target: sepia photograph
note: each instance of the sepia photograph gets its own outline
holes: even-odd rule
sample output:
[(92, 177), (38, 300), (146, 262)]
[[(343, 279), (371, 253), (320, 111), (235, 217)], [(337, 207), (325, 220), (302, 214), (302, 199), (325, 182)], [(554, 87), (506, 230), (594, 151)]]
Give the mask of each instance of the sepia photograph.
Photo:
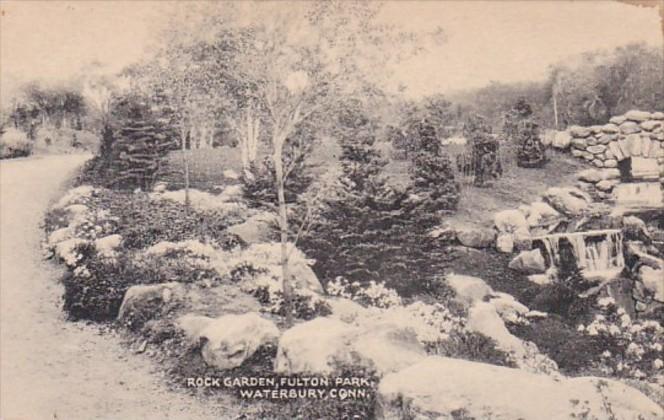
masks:
[(664, 420), (664, 0), (217, 0), (0, 0), (0, 420), (579, 420)]

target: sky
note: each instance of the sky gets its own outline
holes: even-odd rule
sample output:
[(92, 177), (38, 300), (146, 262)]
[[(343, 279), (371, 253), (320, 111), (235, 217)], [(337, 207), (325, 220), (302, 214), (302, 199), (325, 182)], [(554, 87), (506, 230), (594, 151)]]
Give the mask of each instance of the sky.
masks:
[[(381, 15), (382, 20), (405, 30), (430, 32), (442, 27), (441, 43), (429, 43), (426, 52), (400, 65), (394, 72), (392, 83), (405, 85), (407, 94), (414, 97), (429, 93), (442, 93), (483, 86), (492, 81), (508, 82), (538, 80), (544, 77), (547, 67), (562, 59), (586, 51), (612, 48), (634, 42), (642, 42), (663, 48), (662, 31), (656, 8), (636, 7), (612, 1), (392, 1), (386, 4)], [(172, 4), (165, 1), (27, 1), (5, 0), (0, 3), (0, 95), (4, 101), (18, 83), (33, 79), (55, 81), (71, 77), (93, 61), (103, 64), (109, 72), (117, 71), (140, 58), (155, 40), (155, 35), (164, 26)]]

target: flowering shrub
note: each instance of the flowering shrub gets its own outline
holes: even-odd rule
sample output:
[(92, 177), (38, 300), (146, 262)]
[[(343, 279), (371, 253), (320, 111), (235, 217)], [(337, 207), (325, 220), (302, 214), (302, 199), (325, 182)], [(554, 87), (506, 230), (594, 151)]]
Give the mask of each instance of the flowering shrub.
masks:
[[(259, 274), (254, 280), (246, 285), (243, 290), (255, 296), (264, 307), (264, 311), (282, 316), (287, 316), (282, 288), (282, 284), (280, 279), (264, 274)], [(319, 316), (325, 316), (331, 313), (331, 309), (324, 299), (317, 294), (309, 290), (305, 289), (295, 288), (292, 298), (292, 315), (297, 318), (309, 320)]]
[(647, 379), (659, 382), (664, 385), (664, 328), (657, 321), (649, 320), (632, 320), (623, 309), (618, 307), (613, 299), (607, 296), (596, 301), (600, 311), (588, 325), (578, 324), (578, 331), (584, 334), (598, 338), (605, 350), (594, 364), (606, 374), (614, 376), (639, 379)]
[(326, 287), (328, 295), (341, 297), (353, 300), (366, 306), (374, 306), (380, 308), (388, 308), (402, 304), (401, 298), (395, 290), (385, 287), (383, 283), (377, 283), (371, 280), (367, 285), (363, 286), (359, 281), (351, 282), (338, 276), (334, 281), (329, 282)]

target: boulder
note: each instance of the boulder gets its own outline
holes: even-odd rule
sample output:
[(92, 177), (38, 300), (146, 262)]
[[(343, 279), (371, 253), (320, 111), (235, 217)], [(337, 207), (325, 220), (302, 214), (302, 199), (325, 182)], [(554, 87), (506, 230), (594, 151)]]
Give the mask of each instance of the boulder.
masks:
[(619, 132), (619, 128), (617, 124), (611, 123), (610, 123), (603, 125), (601, 131), (605, 133), (612, 134), (618, 133)]
[(591, 134), (591, 130), (589, 128), (575, 125), (576, 126), (570, 126), (568, 130), (571, 135), (572, 136), (576, 138), (583, 138), (587, 137)]
[(647, 136), (641, 136), (641, 154), (644, 158), (649, 156), (652, 145), (654, 142)]
[(273, 235), (272, 227), (276, 226), (277, 218), (273, 213), (267, 212), (263, 212), (252, 216), (245, 221), (245, 222), (233, 225), (227, 228), (227, 232), (238, 236), (241, 240), (250, 245), (269, 241)]
[(135, 285), (130, 287), (125, 294), (116, 319), (132, 328), (140, 327), (145, 320), (165, 314), (176, 307), (182, 299), (186, 292), (184, 285), (177, 282), (169, 282), (167, 283), (144, 285)]
[(541, 141), (542, 145), (547, 146), (551, 145), (552, 144), (554, 139), (557, 132), (556, 130), (549, 129), (545, 129), (541, 137)]
[(644, 265), (639, 268), (639, 278), (645, 289), (649, 291), (652, 295), (654, 300), (660, 302), (664, 302), (664, 269), (656, 269), (646, 265)]
[(527, 221), (530, 227), (541, 225), (546, 223), (553, 219), (556, 219), (560, 217), (560, 213), (548, 204), (542, 201), (536, 201), (531, 204), (530, 208), (531, 210), (528, 216)]
[(573, 157), (579, 158), (583, 157), (584, 152), (575, 148), (574, 148), (570, 150)]
[(613, 124), (619, 125), (626, 121), (627, 120), (626, 117), (621, 115), (622, 116), (615, 116), (610, 118), (609, 122)]
[(493, 293), (492, 288), (486, 284), (484, 280), (480, 278), (471, 276), (455, 274), (450, 274), (445, 277), (446, 282), (452, 289), (455, 293), (456, 299), (463, 304), (470, 305), (475, 302), (480, 301), (485, 297)]
[(523, 251), (513, 259), (508, 265), (509, 268), (527, 274), (534, 274), (543, 273), (546, 269), (545, 261), (539, 249), (534, 249), (529, 251)]
[(651, 118), (655, 120), (664, 120), (664, 112), (654, 112), (653, 114), (652, 112)]
[(649, 112), (642, 111), (636, 110), (630, 110), (624, 114), (627, 120), (639, 122), (642, 122), (647, 120), (651, 118), (652, 114)]
[(612, 141), (613, 141), (617, 140), (618, 136), (617, 134), (605, 134), (598, 138), (598, 144), (603, 145), (607, 145)]
[(359, 326), (353, 326), (333, 318), (318, 318), (299, 324), (284, 332), (280, 340), (275, 363), (275, 372), (285, 374), (330, 374), (341, 364), (352, 364), (374, 369), (381, 375), (402, 369), (424, 358), (426, 354), (414, 331), (401, 325), (378, 318), (366, 321)]
[(499, 349), (513, 355), (520, 359), (525, 353), (522, 340), (511, 334), (505, 325), (503, 320), (499, 315), (495, 307), (491, 302), (480, 302), (473, 304), (468, 313), (467, 328), (472, 331), (482, 334), (493, 339)]
[(230, 185), (224, 188), (222, 192), (218, 197), (221, 201), (232, 202), (237, 202), (242, 201), (244, 195), (243, 188), (242, 184), (237, 184), (233, 185)]
[(491, 247), (494, 243), (496, 234), (494, 230), (492, 229), (477, 227), (462, 227), (456, 229), (456, 236), (458, 240), (462, 245), (473, 248), (486, 248)]
[(555, 148), (565, 150), (571, 145), (572, 137), (569, 132), (565, 131), (559, 131), (555, 133), (553, 138), (552, 145)]
[(643, 130), (649, 131), (653, 131), (654, 130), (658, 127), (662, 127), (662, 121), (653, 120), (649, 120), (641, 123), (640, 126)]
[(496, 248), (499, 252), (506, 253), (512, 253), (514, 248), (514, 233), (499, 233), (496, 239)]
[(331, 311), (329, 317), (343, 321), (343, 322), (352, 323), (359, 319), (363, 318), (366, 315), (367, 309), (358, 303), (346, 298), (340, 298), (332, 297), (325, 300), (329, 306)]
[(604, 153), (607, 147), (601, 144), (597, 144), (599, 145), (588, 146), (586, 150), (591, 153), (596, 155), (599, 154)]
[(576, 149), (583, 150), (587, 147), (588, 143), (587, 139), (585, 138), (573, 138), (571, 142), (572, 146)]
[(613, 159), (608, 159), (604, 161), (604, 167), (607, 168), (617, 168), (618, 164), (617, 160)]
[(210, 317), (201, 315), (187, 314), (178, 318), (175, 324), (184, 334), (190, 344), (200, 343), (200, 333), (215, 319)]
[(627, 142), (627, 146), (629, 151), (629, 155), (633, 157), (641, 155), (642, 147), (641, 136), (636, 134), (626, 135), (625, 141)]
[(524, 316), (530, 311), (528, 307), (519, 302), (510, 294), (499, 292), (494, 292), (493, 295), (489, 301), (489, 303), (493, 305), (496, 311), (504, 321), (515, 322), (522, 316)]
[(641, 131), (640, 126), (635, 122), (631, 121), (627, 121), (621, 124), (620, 125), (620, 129), (621, 133), (627, 135), (637, 133)]
[(586, 169), (578, 173), (576, 177), (580, 180), (586, 182), (592, 183), (596, 183), (602, 180), (602, 174), (600, 170), (594, 169)]
[(595, 159), (593, 160), (592, 161), (593, 165), (599, 168), (603, 168), (604, 166), (604, 164), (602, 160), (600, 159)]
[(552, 206), (556, 210), (567, 215), (580, 215), (588, 208), (592, 200), (587, 194), (577, 188), (567, 187), (552, 187), (547, 190), (544, 195), (544, 200)]
[(625, 155), (622, 150), (619, 144), (619, 143), (614, 141), (614, 142), (609, 143), (608, 147), (614, 156), (616, 160), (621, 160), (625, 158)]
[(516, 232), (518, 230), (528, 230), (528, 223), (523, 213), (518, 210), (504, 210), (494, 214), (494, 223), (499, 232), (504, 233)]
[(620, 382), (608, 379), (592, 377), (562, 378), (532, 373), (521, 370), (468, 361), (437, 356), (429, 356), (418, 363), (398, 372), (384, 376), (378, 387), (378, 418), (387, 419), (404, 418), (403, 413), (408, 413), (408, 418), (433, 419), (471, 418), (478, 419), (521, 419), (525, 420), (587, 418), (601, 419), (650, 420), (661, 419), (664, 415), (664, 410), (639, 391)]
[(207, 365), (220, 369), (230, 369), (241, 365), (246, 359), (250, 357), (262, 346), (276, 343), (279, 336), (279, 330), (272, 321), (263, 318), (257, 313), (253, 312), (239, 315), (225, 315), (212, 320), (200, 331), (199, 336), (201, 344), (201, 354)]
[(620, 182), (617, 180), (603, 180), (594, 185), (599, 190), (605, 192), (609, 192)]

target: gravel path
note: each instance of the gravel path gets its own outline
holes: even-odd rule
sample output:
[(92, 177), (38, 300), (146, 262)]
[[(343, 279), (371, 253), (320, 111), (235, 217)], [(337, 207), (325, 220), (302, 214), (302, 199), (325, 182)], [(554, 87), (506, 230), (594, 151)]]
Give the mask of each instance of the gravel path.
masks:
[(200, 400), (196, 396), (169, 390), (152, 360), (143, 355), (134, 354), (120, 344), (120, 337), (102, 332), (97, 326), (65, 321), (61, 308), (62, 289), (56, 280), (60, 273), (56, 266), (41, 259), (40, 243), (43, 233), (38, 226), (49, 203), (60, 195), (67, 178), (89, 157), (77, 155), (65, 155), (12, 160), (0, 162), (0, 416), (3, 420), (16, 419), (182, 419), (231, 418), (235, 417), (220, 401)]

